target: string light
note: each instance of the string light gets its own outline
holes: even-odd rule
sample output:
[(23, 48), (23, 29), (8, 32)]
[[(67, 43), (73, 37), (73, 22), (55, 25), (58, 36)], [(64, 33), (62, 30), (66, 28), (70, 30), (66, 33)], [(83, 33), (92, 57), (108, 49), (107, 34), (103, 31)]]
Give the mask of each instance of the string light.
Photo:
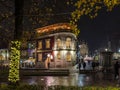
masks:
[(9, 68), (10, 66), (9, 72), (8, 81), (12, 82), (13, 83), (17, 83), (15, 82), (19, 81), (19, 67), (20, 53), (20, 48), (21, 42), (19, 41), (11, 41), (11, 46), (10, 59), (10, 63)]
[(37, 33), (41, 34), (49, 32), (58, 31), (56, 30), (60, 31), (64, 29), (64, 31), (72, 31), (72, 26), (68, 23), (57, 23), (59, 24), (55, 24), (51, 25), (41, 28), (36, 29)]

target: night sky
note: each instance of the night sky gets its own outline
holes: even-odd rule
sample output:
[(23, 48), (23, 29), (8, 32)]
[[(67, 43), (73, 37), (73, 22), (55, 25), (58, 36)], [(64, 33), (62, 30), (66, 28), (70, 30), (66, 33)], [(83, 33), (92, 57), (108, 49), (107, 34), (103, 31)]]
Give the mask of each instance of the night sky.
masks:
[[(93, 52), (94, 50), (104, 47), (108, 46), (107, 45), (107, 41), (110, 40), (112, 40), (110, 39), (114, 36), (113, 35), (117, 34), (117, 35), (119, 34), (120, 35), (120, 6), (118, 6), (114, 8), (111, 12), (107, 12), (106, 9), (104, 9), (100, 10), (100, 11), (97, 17), (93, 19), (91, 19), (87, 16), (82, 16), (79, 22), (79, 27), (81, 31), (80, 35), (80, 39), (85, 41), (88, 44), (89, 50)], [(119, 38), (120, 41), (120, 36), (116, 36)]]

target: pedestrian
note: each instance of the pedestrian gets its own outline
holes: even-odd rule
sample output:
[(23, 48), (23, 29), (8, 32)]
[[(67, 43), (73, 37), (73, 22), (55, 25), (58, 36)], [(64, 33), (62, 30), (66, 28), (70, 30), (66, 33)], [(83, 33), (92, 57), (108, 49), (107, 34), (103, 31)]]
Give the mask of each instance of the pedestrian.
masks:
[(118, 81), (117, 85), (119, 88), (120, 84), (120, 67), (118, 70), (119, 75), (118, 76)]
[(115, 74), (114, 78), (116, 79), (119, 75), (119, 62), (117, 60), (116, 63), (114, 65), (114, 74)]
[(95, 70), (95, 62), (93, 60), (92, 65), (92, 69)]
[(80, 71), (81, 68), (81, 63), (79, 61), (78, 67)]
[(48, 70), (50, 67), (50, 61), (51, 63), (50, 57), (48, 57)]
[(84, 62), (83, 62), (83, 67), (84, 71), (86, 67), (86, 63)]
[(88, 60), (88, 65), (90, 65), (90, 60)]

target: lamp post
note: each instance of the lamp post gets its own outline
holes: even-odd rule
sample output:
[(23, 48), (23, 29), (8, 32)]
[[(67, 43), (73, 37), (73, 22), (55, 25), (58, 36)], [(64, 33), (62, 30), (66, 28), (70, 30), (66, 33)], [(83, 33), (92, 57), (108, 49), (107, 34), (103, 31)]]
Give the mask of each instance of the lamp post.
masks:
[(80, 63), (79, 62), (79, 57), (78, 53), (79, 49), (78, 51), (79, 47), (78, 39), (76, 39), (76, 56), (77, 54), (76, 59), (76, 64)]

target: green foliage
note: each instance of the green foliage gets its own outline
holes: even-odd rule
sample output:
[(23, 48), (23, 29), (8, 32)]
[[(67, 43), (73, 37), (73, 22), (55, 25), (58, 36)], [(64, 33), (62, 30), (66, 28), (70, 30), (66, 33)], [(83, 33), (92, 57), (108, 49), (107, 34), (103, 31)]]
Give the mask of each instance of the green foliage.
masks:
[(7, 88), (7, 84), (2, 83), (0, 86), (0, 90), (7, 90), (8, 86)]
[(78, 86), (58, 86), (60, 85), (52, 86), (48, 86), (34, 85), (29, 85), (25, 84), (23, 85), (13, 86), (2, 84), (0, 88), (0, 90), (120, 90), (119, 87), (109, 87), (111, 86), (105, 87), (91, 86), (80, 87)]
[[(25, 13), (23, 19), (24, 24), (23, 25), (25, 24), (24, 28), (28, 30), (29, 29), (31, 30), (32, 29), (32, 30), (38, 28), (38, 26), (41, 27), (42, 26), (46, 26), (48, 23), (50, 19), (52, 10), (50, 5), (40, 0), (39, 1), (33, 0), (28, 0), (30, 1), (25, 1), (25, 3), (29, 3), (29, 5), (27, 4), (25, 5), (24, 12)], [(27, 27), (26, 24), (29, 25), (29, 27)], [(28, 22), (30, 23), (26, 23), (26, 21)], [(30, 27), (32, 28), (28, 28)]]
[(9, 71), (9, 75), (8, 80), (13, 83), (17, 83), (15, 82), (19, 81), (19, 68), (20, 54), (20, 47), (21, 43), (18, 41), (11, 41), (11, 46), (10, 59), (10, 64), (9, 69), (10, 67)]
[[(118, 0), (77, 0), (76, 2), (71, 4), (72, 6), (73, 4), (75, 6), (75, 10), (72, 12), (71, 17), (72, 17), (70, 23), (72, 24), (70, 25), (76, 26), (72, 29), (74, 29), (74, 32), (77, 36), (79, 33), (80, 32), (76, 30), (79, 30), (77, 28), (77, 24), (78, 20), (82, 17), (80, 16), (87, 15), (91, 18), (93, 19), (94, 18), (98, 15), (98, 12), (101, 8), (106, 7), (107, 9), (107, 11), (111, 11), (115, 6), (120, 5), (120, 1)], [(71, 2), (73, 2), (72, 0)], [(70, 4), (69, 2), (68, 4)]]

